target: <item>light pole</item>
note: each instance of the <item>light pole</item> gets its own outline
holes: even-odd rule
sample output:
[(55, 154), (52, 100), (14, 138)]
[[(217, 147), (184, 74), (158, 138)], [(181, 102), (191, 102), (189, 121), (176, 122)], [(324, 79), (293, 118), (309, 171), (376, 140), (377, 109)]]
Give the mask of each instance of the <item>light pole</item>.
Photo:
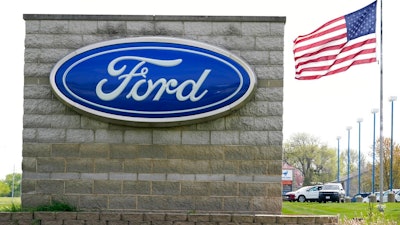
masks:
[(348, 132), (348, 154), (347, 161), (348, 159), (347, 168), (347, 182), (346, 195), (349, 196), (351, 195), (349, 195), (350, 187), (350, 131), (352, 128), (353, 127), (349, 126), (345, 128)]
[(376, 135), (375, 129), (376, 131), (376, 114), (379, 110), (375, 108), (370, 111), (372, 112), (374, 117), (373, 122), (373, 154), (372, 153), (373, 157), (372, 174), (372, 192), (374, 195), (375, 191), (375, 163), (376, 145), (376, 139), (375, 141), (376, 136), (375, 133)]
[(362, 118), (358, 118), (357, 120), (359, 127), (359, 132), (358, 149), (358, 193), (362, 193), (360, 192), (361, 182), (361, 156), (360, 158), (361, 152), (361, 123), (363, 120)]
[(394, 101), (398, 100), (396, 96), (391, 96), (390, 95), (389, 100), (391, 103), (391, 136), (390, 153), (390, 183), (389, 187), (392, 192), (393, 180), (392, 174), (393, 162), (393, 111)]
[(337, 138), (337, 181), (339, 184), (340, 180), (340, 141), (341, 137), (339, 136), (337, 136), (336, 140)]

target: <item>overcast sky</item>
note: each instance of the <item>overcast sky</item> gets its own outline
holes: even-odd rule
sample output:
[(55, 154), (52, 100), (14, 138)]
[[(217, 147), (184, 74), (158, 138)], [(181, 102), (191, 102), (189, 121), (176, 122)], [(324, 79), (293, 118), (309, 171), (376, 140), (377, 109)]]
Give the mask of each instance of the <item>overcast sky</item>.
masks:
[[(43, 0), (20, 0), (8, 2), (7, 7), (3, 5), (0, 10), (1, 48), (0, 60), (2, 72), (0, 91), (0, 100), (2, 104), (0, 118), (1, 125), (0, 134), (0, 179), (4, 179), (5, 175), (14, 171), (21, 172), (22, 152), (23, 83), (24, 44), (25, 24), (22, 14), (107, 14), (152, 15), (251, 16), (286, 16), (284, 62), (284, 141), (297, 132), (306, 132), (319, 138), (322, 142), (333, 148), (337, 148), (336, 136), (342, 136), (340, 144), (342, 150), (348, 149), (346, 126), (352, 126), (350, 144), (352, 149), (358, 150), (358, 118), (363, 118), (361, 125), (361, 149), (366, 154), (370, 153), (373, 140), (373, 119), (372, 108), (379, 108), (380, 98), (380, 67), (378, 63), (360, 65), (352, 68), (347, 72), (311, 81), (299, 81), (294, 79), (294, 64), (292, 50), (292, 42), (299, 35), (310, 33), (324, 23), (339, 16), (353, 12), (369, 4), (371, 0), (285, 0), (279, 1), (273, 0), (203, 0), (199, 1), (177, 0), (150, 0), (142, 1), (120, 0), (109, 1), (101, 0), (73, 0), (65, 1)], [(396, 34), (397, 30), (395, 11), (398, 4), (394, 1), (385, 1), (383, 12), (383, 41), (383, 76), (383, 132), (385, 137), (390, 137), (391, 106), (388, 100), (389, 96), (400, 96), (400, 92), (397, 66), (398, 62), (396, 53), (400, 52)], [(394, 141), (398, 142), (400, 137), (400, 113), (400, 102), (394, 102)], [(379, 138), (379, 114), (376, 116), (376, 138)]]

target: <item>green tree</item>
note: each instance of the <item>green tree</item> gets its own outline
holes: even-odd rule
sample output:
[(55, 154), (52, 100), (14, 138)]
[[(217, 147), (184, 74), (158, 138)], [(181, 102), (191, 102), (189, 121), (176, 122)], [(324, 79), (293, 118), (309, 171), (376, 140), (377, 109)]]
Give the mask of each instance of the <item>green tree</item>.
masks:
[(3, 181), (0, 181), (0, 197), (4, 197), (8, 196), (8, 195), (10, 192), (11, 191), (9, 186), (8, 185), (8, 184)]
[(6, 175), (6, 177), (4, 181), (8, 186), (10, 190), (8, 195), (6, 196), (11, 197), (12, 197), (13, 194), (15, 198), (21, 196), (20, 189), (21, 191), (21, 185), (22, 175), (18, 173), (14, 173), (16, 174), (10, 174)]
[(306, 133), (297, 133), (292, 136), (289, 139), (284, 145), (284, 154), (283, 159), (289, 164), (295, 167), (301, 171), (304, 177), (303, 185), (310, 185), (316, 183), (330, 181), (334, 178), (335, 174), (334, 165), (336, 161), (334, 159), (335, 151), (331, 149), (328, 149), (326, 145), (322, 145), (318, 138)]

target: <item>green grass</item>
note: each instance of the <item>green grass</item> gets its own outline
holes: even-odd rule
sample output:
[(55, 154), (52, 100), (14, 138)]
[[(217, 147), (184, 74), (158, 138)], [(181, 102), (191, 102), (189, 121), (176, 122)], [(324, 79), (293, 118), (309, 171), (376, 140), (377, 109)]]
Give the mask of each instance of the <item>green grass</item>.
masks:
[(21, 199), (18, 197), (10, 198), (12, 197), (0, 197), (0, 208), (3, 207), (7, 206), (11, 206), (14, 202), (14, 204), (19, 204), (21, 203)]
[(373, 217), (380, 217), (386, 220), (395, 221), (400, 221), (400, 203), (386, 203), (381, 205), (384, 207), (384, 212), (380, 213), (378, 209), (379, 203), (326, 203), (308, 202), (304, 203), (296, 202), (289, 202), (283, 201), (282, 214), (285, 215), (339, 215), (340, 219), (344, 219), (361, 218), (367, 219), (370, 215)]
[(18, 197), (13, 198), (9, 197), (0, 197), (0, 212), (15, 211), (20, 211), (21, 199)]

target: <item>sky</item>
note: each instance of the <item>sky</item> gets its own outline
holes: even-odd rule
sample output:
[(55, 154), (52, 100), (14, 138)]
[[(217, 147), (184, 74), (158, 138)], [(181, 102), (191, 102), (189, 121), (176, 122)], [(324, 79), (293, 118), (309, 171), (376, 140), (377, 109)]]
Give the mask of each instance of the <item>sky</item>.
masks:
[[(149, 0), (143, 1), (121, 0), (71, 0), (65, 1), (43, 0), (17, 0), (8, 2), (7, 6), (3, 5), (0, 9), (0, 26), (2, 31), (0, 37), (0, 56), (1, 68), (0, 101), (2, 105), (0, 112), (0, 180), (10, 173), (21, 172), (22, 153), (23, 85), (24, 50), (25, 22), (22, 14), (62, 14), (171, 15), (228, 16), (279, 16), (286, 17), (284, 46), (284, 97), (283, 132), (284, 142), (297, 133), (306, 133), (316, 137), (330, 148), (338, 149), (337, 136), (341, 137), (339, 144), (341, 151), (347, 150), (348, 146), (354, 150), (358, 150), (360, 145), (362, 153), (369, 157), (373, 140), (374, 118), (371, 112), (373, 108), (379, 109), (382, 95), (383, 137), (391, 137), (391, 104), (388, 100), (389, 96), (400, 96), (399, 79), (396, 71), (397, 57), (396, 53), (400, 52), (396, 34), (397, 30), (396, 1), (385, 1), (383, 5), (383, 36), (382, 55), (378, 47), (378, 63), (374, 63), (355, 66), (346, 72), (310, 81), (294, 80), (293, 40), (298, 36), (310, 33), (329, 20), (350, 13), (370, 4), (373, 0), (279, 0), (203, 0), (199, 1), (177, 0)], [(400, 142), (400, 102), (394, 101), (393, 106), (393, 137), (395, 143)], [(377, 112), (375, 125), (376, 139), (380, 137), (380, 114)], [(353, 127), (350, 131), (350, 143), (348, 137), (347, 126)], [(359, 128), (358, 117), (363, 119)], [(382, 90), (380, 79), (383, 74)], [(381, 8), (378, 3), (378, 13)]]

